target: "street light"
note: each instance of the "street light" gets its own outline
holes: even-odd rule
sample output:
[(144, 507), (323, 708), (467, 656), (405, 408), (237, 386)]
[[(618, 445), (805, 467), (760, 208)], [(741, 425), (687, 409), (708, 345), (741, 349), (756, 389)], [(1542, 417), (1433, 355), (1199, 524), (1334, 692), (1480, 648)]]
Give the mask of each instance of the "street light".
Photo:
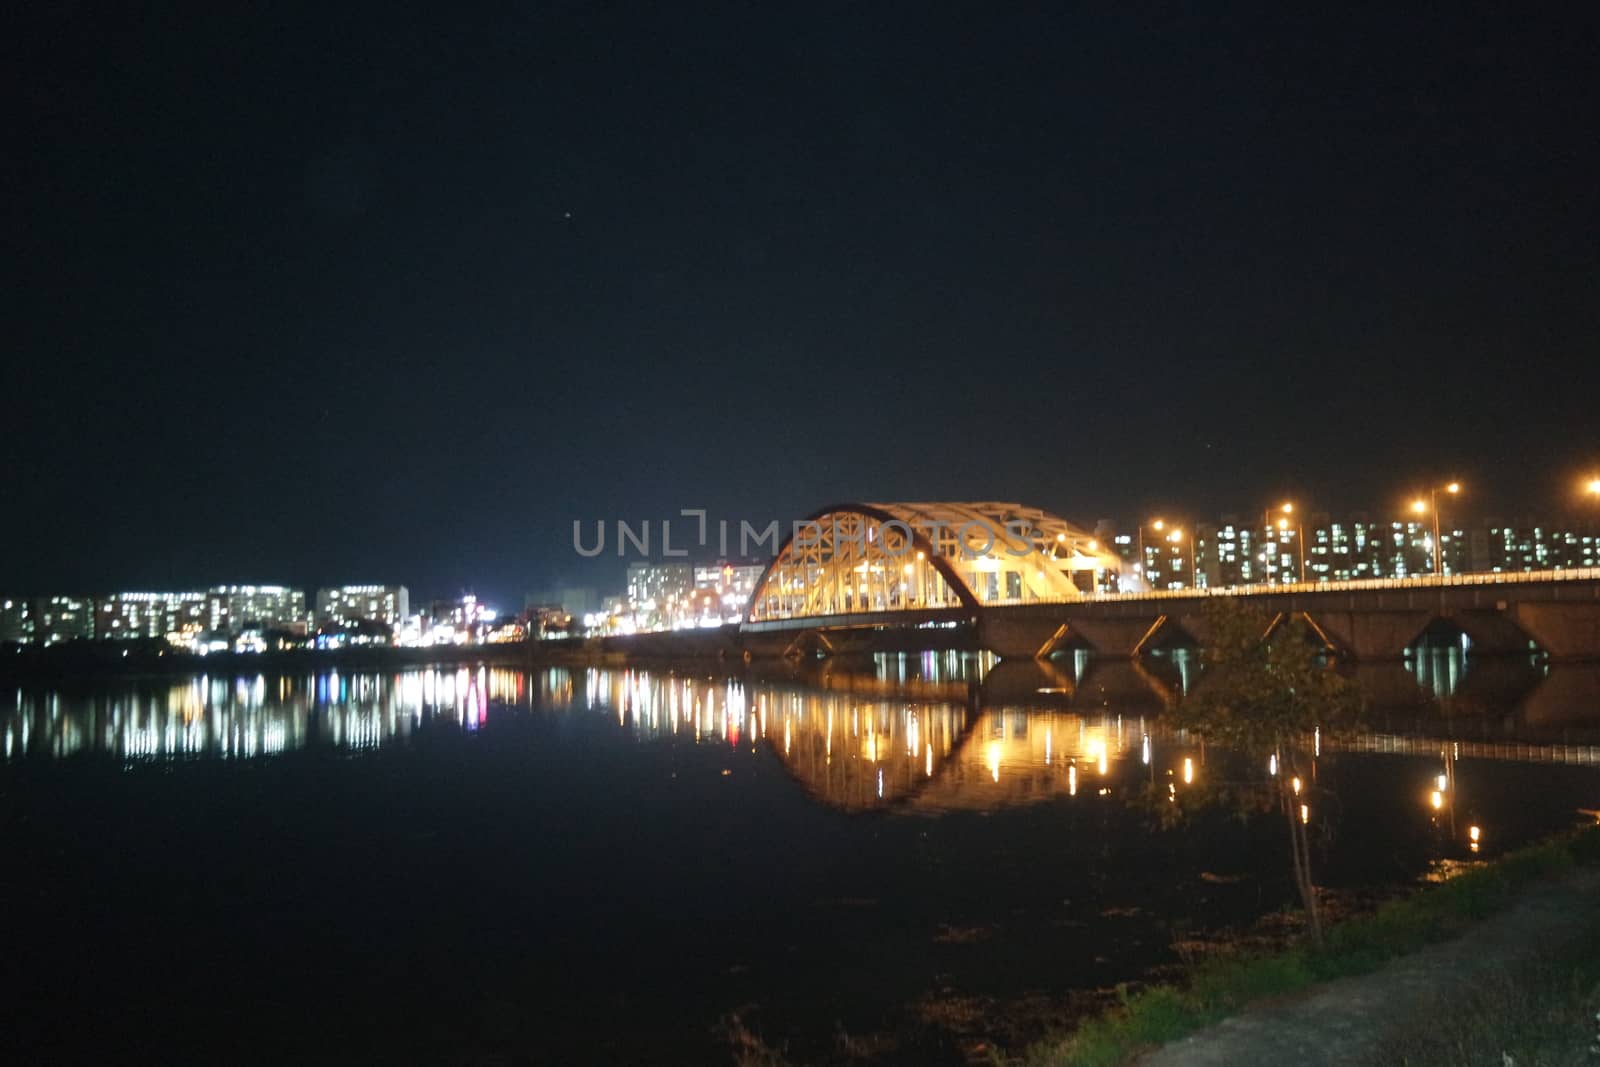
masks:
[(1442, 546), (1437, 496), (1441, 491), (1451, 495), (1459, 494), (1461, 487), (1458, 482), (1452, 481), (1443, 486), (1429, 488), (1429, 500), (1425, 502), (1419, 498), (1411, 504), (1413, 512), (1420, 515), (1432, 512), (1433, 540), (1432, 573), (1438, 576), (1442, 575)]

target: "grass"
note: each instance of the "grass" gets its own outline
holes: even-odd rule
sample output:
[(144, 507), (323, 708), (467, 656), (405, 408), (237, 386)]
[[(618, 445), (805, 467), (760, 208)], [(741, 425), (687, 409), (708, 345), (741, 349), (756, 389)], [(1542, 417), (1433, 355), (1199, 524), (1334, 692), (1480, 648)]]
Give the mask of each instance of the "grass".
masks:
[(1213, 959), (1196, 965), (1183, 985), (1154, 985), (1132, 993), (1124, 986), (1119, 1006), (1079, 1026), (1069, 1037), (1045, 1040), (1027, 1049), (1019, 1062), (1027, 1067), (1112, 1067), (1153, 1046), (1168, 1043), (1238, 1012), (1252, 1001), (1288, 994), (1329, 979), (1371, 972), (1390, 959), (1452, 936), (1479, 920), (1508, 906), (1529, 884), (1560, 877), (1580, 865), (1600, 864), (1600, 827), (1588, 827), (1508, 854), (1498, 861), (1470, 871), (1440, 885), (1383, 905), (1372, 914), (1331, 927), (1321, 948), (1305, 945), (1270, 954)]

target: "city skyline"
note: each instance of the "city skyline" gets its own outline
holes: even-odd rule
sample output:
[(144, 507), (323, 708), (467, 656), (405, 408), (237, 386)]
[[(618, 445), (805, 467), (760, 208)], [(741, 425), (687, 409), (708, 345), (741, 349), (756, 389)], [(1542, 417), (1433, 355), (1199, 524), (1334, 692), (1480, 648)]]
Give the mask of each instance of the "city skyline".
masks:
[[(729, 555), (717, 544), (678, 548), (684, 557), (650, 555), (648, 532), (624, 526), (616, 534), (623, 580), (534, 590), (498, 599), (463, 590), (453, 597), (416, 597), (405, 584), (321, 586), (309, 591), (281, 585), (221, 584), (206, 588), (109, 592), (0, 590), (0, 641), (47, 645), (73, 639), (161, 638), (190, 651), (267, 651), (275, 641), (337, 648), (348, 640), (411, 646), (533, 639), (543, 636), (546, 622), (565, 613), (578, 633), (630, 633), (741, 622), (754, 592), (790, 537), (773, 538), (771, 556)], [(1173, 512), (1132, 522), (1104, 519), (1073, 531), (1068, 557), (1084, 550), (1105, 558), (1072, 565), (1095, 576), (1073, 579), (1081, 592), (1117, 594), (1420, 577), (1600, 568), (1600, 484), (1584, 483), (1594, 514), (1579, 517), (1479, 516), (1458, 505), (1467, 487), (1454, 481), (1391, 515), (1306, 509), (1287, 499), (1245, 518), (1236, 511), (1208, 517)], [(918, 535), (968, 537), (959, 510), (941, 518), (939, 510), (973, 505), (924, 505), (931, 527), (907, 526)], [(794, 538), (821, 537), (824, 530), (800, 522), (791, 530)], [(1023, 508), (1028, 523), (1061, 521)], [(1452, 505), (1447, 517), (1437, 497), (1442, 492)]]
[[(541, 548), (535, 561), (549, 577), (533, 579), (519, 586), (496, 586), (467, 574), (452, 587), (429, 587), (414, 577), (428, 568), (416, 562), (398, 567), (398, 574), (361, 576), (381, 586), (386, 580), (415, 591), (420, 602), (473, 594), (510, 612), (539, 590), (570, 588), (606, 589), (624, 586), (629, 560), (654, 559), (665, 562), (676, 556), (693, 563), (763, 561), (771, 558), (777, 543), (762, 540), (774, 523), (784, 537), (813, 507), (785, 520), (742, 518), (736, 515), (696, 514), (705, 509), (680, 509), (657, 516), (634, 516), (621, 519), (573, 518), (560, 541)], [(1134, 529), (1142, 522), (1169, 520), (1180, 526), (1233, 524), (1249, 528), (1255, 515), (1263, 516), (1261, 527), (1277, 520), (1277, 510), (1287, 502), (1301, 520), (1336, 517), (1369, 522), (1410, 522), (1428, 514), (1426, 480), (1412, 479), (1410, 490), (1387, 493), (1388, 505), (1341, 508), (1320, 505), (1314, 495), (1299, 493), (1255, 496), (1264, 503), (1253, 507), (1233, 502), (1208, 513), (1196, 507), (1149, 507), (1141, 514), (1072, 513), (1086, 527), (1109, 525)], [(1600, 476), (1574, 475), (1564, 480), (1565, 493), (1542, 508), (1514, 509), (1484, 500), (1476, 482), (1456, 482), (1461, 491), (1439, 509), (1458, 525), (1502, 524), (1587, 529), (1600, 522)], [(113, 578), (95, 586), (54, 583), (38, 578), (36, 568), (24, 567), (32, 579), (0, 584), (0, 592), (31, 597), (66, 592), (76, 596), (183, 589), (201, 592), (240, 582), (236, 576), (252, 568), (222, 564), (196, 579), (192, 567), (137, 583)], [(282, 581), (278, 584), (309, 591), (339, 585), (340, 579)], [(124, 574), (153, 573), (148, 566), (133, 560)], [(597, 527), (606, 527), (603, 551), (593, 551)], [(663, 543), (662, 523), (676, 524), (669, 542)], [(636, 539), (641, 533), (655, 537), (641, 553)], [(699, 525), (705, 525), (704, 541), (698, 534)], [(739, 551), (753, 544), (757, 551)], [(718, 524), (726, 526), (719, 539)]]

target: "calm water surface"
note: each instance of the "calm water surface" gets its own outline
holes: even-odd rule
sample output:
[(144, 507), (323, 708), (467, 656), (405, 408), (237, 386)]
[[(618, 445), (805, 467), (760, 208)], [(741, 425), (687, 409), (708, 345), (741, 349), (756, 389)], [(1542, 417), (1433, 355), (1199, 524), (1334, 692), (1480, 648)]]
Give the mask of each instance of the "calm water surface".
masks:
[[(960, 1063), (986, 1042), (1017, 1046), (1123, 983), (1165, 973), (1193, 943), (1249, 926), (1292, 902), (1281, 822), (1203, 811), (1181, 822), (1168, 817), (1207, 785), (1267, 773), (1163, 727), (1162, 711), (1197, 682), (1198, 665), (1182, 652), (1138, 665), (1069, 659), (1036, 668), (950, 654), (884, 658), (771, 679), (628, 670), (409, 670), (385, 673), (163, 679), (0, 691), (0, 825), (4, 834), (6, 1060), (192, 1058), (257, 1061), (726, 1063), (750, 1034), (800, 1062)], [(1505, 660), (1465, 661), (1447, 649), (1361, 672), (1372, 703), (1362, 735), (1324, 746), (1307, 791), (1321, 883), (1350, 899), (1388, 894), (1569, 825), (1600, 806), (1600, 670)]]

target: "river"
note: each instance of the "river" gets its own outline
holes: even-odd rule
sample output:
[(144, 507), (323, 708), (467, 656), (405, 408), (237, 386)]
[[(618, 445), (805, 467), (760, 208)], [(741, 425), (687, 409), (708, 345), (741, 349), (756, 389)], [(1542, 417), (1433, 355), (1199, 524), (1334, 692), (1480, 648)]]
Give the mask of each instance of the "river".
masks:
[[(995, 1042), (1013, 1049), (1102, 1002), (1117, 984), (1167, 975), (1208, 944), (1287, 926), (1294, 899), (1281, 821), (1183, 803), (1210, 785), (1270, 773), (1164, 727), (1162, 711), (1195, 685), (1200, 666), (1181, 651), (1136, 664), (1077, 658), (1021, 667), (963, 653), (889, 656), (765, 677), (647, 670), (459, 668), (121, 680), (0, 690), (0, 816), (8, 873), (0, 883), (9, 1060), (148, 1058), (284, 1061), (728, 1063), (773, 1053), (795, 1063), (963, 1063)], [(1406, 663), (1364, 668), (1358, 677), (1372, 700), (1359, 733), (1325, 740), (1305, 788), (1318, 877), (1336, 906), (1358, 906), (1444, 876), (1587, 817), (1600, 806), (1600, 670), (1423, 650)]]

